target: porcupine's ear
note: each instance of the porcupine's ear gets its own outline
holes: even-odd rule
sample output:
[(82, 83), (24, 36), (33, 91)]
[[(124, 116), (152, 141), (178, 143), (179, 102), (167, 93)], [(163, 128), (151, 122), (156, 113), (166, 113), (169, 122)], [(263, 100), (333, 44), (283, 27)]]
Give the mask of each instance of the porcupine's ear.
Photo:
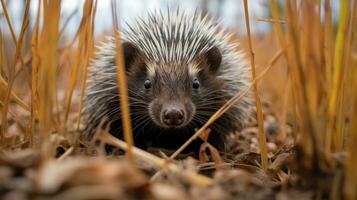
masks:
[(206, 64), (208, 68), (211, 73), (216, 73), (220, 66), (222, 61), (222, 55), (220, 51), (217, 47), (213, 47), (202, 55), (200, 56), (203, 62), (204, 63)]
[(124, 57), (126, 70), (127, 71), (131, 70), (134, 66), (135, 65), (139, 65), (143, 63), (142, 54), (138, 48), (133, 44), (129, 42), (124, 42), (122, 45), (124, 53)]

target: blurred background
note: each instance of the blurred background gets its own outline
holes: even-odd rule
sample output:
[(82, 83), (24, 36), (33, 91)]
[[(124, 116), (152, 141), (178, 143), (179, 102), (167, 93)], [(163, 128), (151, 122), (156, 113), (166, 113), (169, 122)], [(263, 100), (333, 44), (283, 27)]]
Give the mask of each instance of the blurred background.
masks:
[[(178, 1), (168, 0), (118, 0), (117, 3), (122, 26), (125, 27), (125, 22), (131, 22), (139, 16), (143, 18), (148, 11), (179, 7), (188, 12), (193, 12), (199, 10), (208, 13), (221, 21), (224, 26), (235, 30), (240, 33), (245, 33), (244, 13), (242, 0), (182, 0)], [(263, 19), (270, 18), (271, 15), (269, 7), (269, 1), (263, 0), (249, 0), (249, 10), (251, 19), (251, 29), (253, 33), (266, 33), (273, 27)], [(67, 35), (72, 34), (76, 31), (82, 16), (82, 9), (85, 0), (62, 0), (62, 6), (61, 19), (72, 18), (68, 21), (62, 20), (61, 25), (67, 24), (65, 31)], [(112, 26), (111, 9), (111, 0), (99, 0), (95, 22), (95, 32), (97, 36), (104, 31), (110, 31)], [(6, 0), (7, 7), (16, 32), (20, 31), (23, 14), (26, 0)], [(33, 27), (37, 10), (37, 5), (36, 0), (32, 2), (30, 9), (30, 27)], [(338, 17), (339, 1), (331, 1), (332, 16), (335, 22)], [(6, 23), (4, 26), (4, 18), (2, 18), (1, 24), (1, 28), (7, 33)], [(276, 1), (281, 5), (280, 9), (283, 10), (283, 0)], [(2, 8), (0, 8), (0, 13), (2, 14)]]

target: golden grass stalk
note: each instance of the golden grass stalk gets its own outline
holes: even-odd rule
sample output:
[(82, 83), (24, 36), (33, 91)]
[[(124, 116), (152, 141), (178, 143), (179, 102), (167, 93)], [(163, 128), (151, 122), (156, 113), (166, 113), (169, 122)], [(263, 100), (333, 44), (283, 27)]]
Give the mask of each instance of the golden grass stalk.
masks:
[[(351, 136), (350, 134), (348, 153), (346, 165), (346, 175), (345, 190), (346, 196), (348, 200), (353, 200), (357, 199), (357, 172), (356, 168), (357, 164), (357, 156), (355, 155), (357, 151), (357, 115), (355, 114), (351, 120), (352, 127), (351, 128)], [(354, 106), (354, 110), (353, 112), (357, 113), (357, 102), (355, 99)], [(357, 85), (355, 85), (355, 88), (357, 88)]]
[(77, 125), (77, 131), (81, 130), (80, 129), (81, 114), (83, 102), (83, 98), (84, 96), (86, 83), (87, 77), (87, 72), (90, 58), (92, 54), (94, 47), (94, 41), (93, 37), (94, 33), (94, 24), (97, 6), (97, 1), (94, 1), (94, 6), (91, 13), (88, 17), (91, 20), (88, 23), (85, 34), (87, 43), (86, 48), (84, 59), (84, 67), (83, 65), (84, 71), (82, 72), (81, 83), (81, 87), (80, 92), (81, 90), (80, 96), (79, 107)]
[[(296, 101), (295, 97), (296, 95), (293, 88), (293, 80), (290, 73), (291, 64), (290, 62), (292, 58), (291, 57), (288, 53), (288, 51), (284, 51), (284, 56), (287, 62), (288, 68), (287, 66), (288, 76), (288, 85), (290, 85), (290, 88), (292, 97), (292, 107), (293, 126), (293, 130), (292, 130), (294, 138), (296, 139), (297, 131), (297, 116), (296, 105)], [(274, 27), (274, 31), (277, 36), (279, 43), (283, 48), (287, 48), (286, 46), (287, 42), (284, 33), (280, 24), (275, 23), (273, 25)], [(272, 15), (273, 19), (276, 20), (280, 17), (278, 8), (277, 4), (275, 0), (270, 0), (270, 8)], [(282, 116), (283, 114), (282, 120), (282, 124), (285, 124), (285, 116), (286, 114), (283, 110)], [(284, 129), (283, 132), (285, 131)]]
[(24, 65), (23, 58), (22, 60), (21, 53), (21, 49), (23, 44), (23, 40), (24, 36), (29, 24), (28, 15), (30, 5), (30, 1), (26, 1), (25, 11), (21, 28), (19, 38), (17, 41), (7, 10), (4, 0), (1, 0), (1, 3), (5, 17), (15, 44), (16, 44), (16, 48), (13, 62), (10, 69), (9, 76), (9, 80), (5, 94), (5, 98), (3, 102), (2, 119), (3, 119), (1, 125), (0, 144), (4, 144), (4, 135), (7, 128), (7, 113), (8, 115), (10, 96), (11, 98), (12, 87), (15, 81), (16, 69), (17, 63), (19, 59), (21, 60), (21, 64)]
[(332, 17), (330, 1), (328, 0), (326, 1), (325, 2), (325, 16), (324, 23), (325, 21), (324, 34), (325, 49), (324, 56), (326, 64), (325, 69), (325, 80), (327, 85), (331, 85), (332, 73), (333, 53), (334, 47), (333, 43), (334, 39), (333, 36)]
[[(338, 29), (336, 39), (334, 58), (333, 65), (333, 70), (331, 88), (331, 93), (329, 97), (328, 112), (328, 125), (325, 148), (325, 152), (328, 154), (332, 151), (337, 150), (337, 146), (332, 143), (333, 138), (339, 141), (343, 141), (343, 132), (336, 132), (335, 125), (336, 127), (336, 121), (335, 123), (336, 118), (339, 104), (341, 99), (339, 98), (341, 94), (341, 86), (343, 74), (343, 69), (342, 62), (344, 50), (343, 50), (346, 39), (346, 29), (348, 14), (349, 0), (341, 0), (340, 9), (340, 13), (338, 25)], [(334, 138), (333, 134), (336, 134)]]
[(4, 37), (3, 32), (0, 28), (0, 74), (4, 74), (5, 73), (5, 69), (4, 69), (7, 64), (7, 60), (8, 62), (5, 52), (6, 49), (4, 43), (5, 43), (4, 41)]
[[(71, 110), (71, 105), (73, 93), (77, 82), (80, 65), (83, 64), (85, 69), (86, 68), (85, 64), (87, 64), (88, 56), (86, 57), (87, 52), (88, 50), (87, 45), (88, 43), (90, 47), (90, 38), (86, 38), (88, 31), (86, 31), (91, 29), (91, 17), (93, 9), (93, 1), (89, 0), (86, 0), (83, 7), (83, 15), (81, 23), (78, 31), (79, 35), (78, 47), (76, 55), (72, 67), (70, 83), (67, 95), (65, 118), (65, 122), (64, 125), (68, 124), (67, 123), (68, 117)], [(85, 60), (82, 64), (83, 57), (85, 57)]]
[[(274, 23), (273, 25), (275, 33), (276, 34), (281, 46), (285, 47), (286, 46), (286, 42), (283, 31), (282, 32), (281, 24), (279, 23)], [(279, 20), (279, 12), (276, 1), (274, 0), (270, 0), (270, 9), (272, 14), (273, 20)], [(286, 55), (286, 52), (283, 54)]]
[[(267, 152), (266, 137), (264, 131), (264, 124), (263, 119), (262, 106), (258, 92), (257, 84), (255, 81), (253, 88), (255, 99), (257, 114), (258, 125), (259, 133), (259, 140), (261, 159), (261, 164), (263, 169), (266, 170), (268, 166), (268, 159)], [(249, 13), (248, 10), (248, 4), (247, 0), (244, 0), (244, 8), (246, 27), (248, 38), (249, 47), (250, 53), (250, 57), (251, 67), (252, 77), (253, 81), (256, 77), (256, 73), (255, 64), (254, 54), (252, 46), (250, 27)]]
[(38, 8), (35, 21), (34, 30), (32, 34), (31, 42), (32, 60), (31, 84), (31, 105), (30, 126), (30, 131), (29, 146), (33, 148), (34, 140), (35, 124), (36, 118), (38, 118), (39, 97), (38, 90), (38, 82), (39, 63), (40, 59), (39, 54), (39, 48), (38, 44), (40, 16), (41, 10), (41, 0), (39, 0), (38, 3)]
[(321, 23), (321, 19), (320, 8), (321, 10), (320, 0), (314, 0), (310, 1), (301, 1), (301, 9), (300, 14), (303, 16), (300, 19), (303, 23), (301, 27), (300, 33), (298, 37), (300, 40), (300, 59), (302, 64), (304, 76), (306, 77), (304, 84), (306, 86), (307, 98), (310, 103), (306, 104), (311, 117), (312, 123), (315, 128), (318, 129), (318, 125), (317, 120), (313, 120), (318, 118), (320, 113), (319, 108), (323, 91), (321, 86), (323, 78), (316, 78), (319, 77), (323, 77), (323, 47), (323, 29)]
[[(282, 106), (281, 123), (283, 125), (281, 130), (279, 134), (279, 140), (281, 141), (285, 141), (287, 136), (287, 134), (285, 126), (287, 121), (286, 116), (288, 104), (289, 97), (288, 99), (290, 93), (289, 90), (291, 87), (291, 80), (289, 79), (288, 78), (286, 86), (284, 88), (283, 102)], [(293, 132), (293, 136), (295, 140), (296, 139), (296, 135), (294, 135), (295, 133)]]
[(341, 151), (345, 145), (344, 141), (346, 137), (345, 134), (348, 126), (346, 122), (345, 118), (349, 116), (345, 114), (349, 112), (351, 101), (350, 102), (351, 97), (355, 96), (355, 93), (351, 92), (351, 85), (355, 77), (350, 75), (353, 74), (354, 66), (353, 54), (352, 53), (356, 46), (354, 42), (357, 41), (355, 37), (355, 32), (357, 28), (357, 2), (353, 1), (350, 5), (351, 7), (348, 21), (348, 25), (346, 28), (345, 38), (346, 36), (344, 47), (344, 52), (341, 65), (345, 66), (343, 71), (341, 85), (341, 89), (342, 91), (340, 105), (337, 114), (336, 127), (336, 131), (341, 134), (335, 134), (336, 138), (335, 146), (337, 151)]
[[(307, 15), (311, 17), (309, 20), (318, 20), (314, 18), (321, 19), (315, 14), (311, 14), (305, 11), (301, 13), (298, 12), (298, 6), (296, 1), (287, 1), (285, 12), (286, 10), (287, 29), (286, 34), (288, 43), (291, 44), (291, 48), (288, 48), (287, 55), (289, 66), (289, 74), (292, 81), (292, 91), (296, 104), (297, 121), (299, 126), (299, 134), (297, 134), (297, 145), (299, 150), (299, 156), (304, 157), (299, 164), (306, 169), (320, 168), (320, 159), (321, 147), (319, 137), (323, 136), (322, 134), (318, 134), (324, 132), (316, 128), (316, 124), (319, 122), (319, 118), (313, 117), (317, 114), (318, 107), (314, 107), (315, 103), (316, 81), (309, 81), (316, 78), (316, 73), (311, 71), (317, 69), (308, 69), (309, 67), (320, 69), (319, 62), (316, 63), (316, 66), (308, 66), (312, 64), (305, 61), (308, 59), (317, 59), (316, 54), (306, 54), (311, 51), (305, 51), (306, 48), (313, 48), (316, 43), (308, 42), (307, 35), (302, 29), (308, 29), (308, 25), (301, 20), (304, 19), (308, 19)], [(303, 5), (305, 6), (300, 5), (301, 9), (305, 9), (309, 6)], [(309, 2), (302, 1), (300, 3), (307, 3)], [(303, 65), (306, 63), (307, 66)]]
[(42, 148), (44, 156), (49, 156), (50, 145), (49, 137), (53, 126), (53, 109), (55, 105), (56, 94), (57, 66), (58, 65), (57, 60), (58, 56), (57, 53), (59, 23), (61, 7), (61, 0), (48, 0), (50, 1), (43, 0), (43, 18), (44, 20), (43, 29), (40, 36), (39, 53), (41, 66), (39, 66), (39, 81), (38, 85), (39, 97), (39, 114), (38, 112), (40, 127), (40, 144)]
[(4, 15), (6, 20), (9, 27), (10, 33), (11, 33), (11, 37), (15, 45), (17, 44), (17, 42), (16, 35), (9, 17), (5, 1), (3, 0), (1, 0), (1, 3)]
[(140, 159), (156, 166), (174, 173), (180, 173), (186, 178), (190, 180), (196, 184), (204, 186), (210, 186), (214, 184), (213, 180), (207, 177), (198, 174), (192, 171), (182, 171), (180, 167), (173, 163), (167, 160), (158, 157), (145, 151), (135, 147), (131, 147), (126, 143), (116, 138), (110, 134), (108, 133), (103, 133), (103, 132), (99, 134), (98, 138), (105, 143), (118, 147), (126, 151), (130, 148), (132, 149), (132, 153)]
[(357, 79), (356, 81), (357, 73), (357, 55), (356, 57), (357, 37), (357, 3), (355, 0), (352, 5), (352, 11), (350, 24), (351, 40), (350, 45), (352, 45), (351, 51), (347, 51), (349, 57), (347, 63), (349, 70), (346, 77), (348, 81), (348, 86), (346, 83), (345, 91), (348, 96), (352, 100), (348, 103), (351, 103), (352, 107), (348, 105), (348, 109), (352, 110), (350, 117), (350, 126), (347, 143), (347, 148), (348, 152), (347, 157), (345, 175), (346, 173), (345, 188), (345, 196), (347, 200), (353, 200), (357, 199), (357, 172), (356, 168), (357, 164), (357, 156), (355, 155), (357, 151), (357, 95)]
[[(6, 5), (4, 2), (4, 0), (1, 0), (1, 3), (4, 10), (4, 14), (10, 31), (13, 42), (16, 46), (16, 47), (19, 45), (24, 45), (22, 44), (23, 36), (24, 36), (26, 31), (29, 24), (29, 9), (31, 1), (31, 0), (26, 1), (25, 10), (23, 17), (21, 31), (20, 30), (19, 42), (16, 38), (16, 37), (12, 24), (10, 20), (6, 6)], [(25, 67), (25, 63), (21, 53), (20, 51), (18, 57), (19, 58), (15, 58), (15, 64), (17, 61), (17, 59), (19, 59), (21, 64), (21, 68), (18, 72), (24, 69), (26, 76), (27, 80), (29, 80), (30, 75), (27, 68)], [(16, 71), (13, 79), (16, 79), (16, 77), (18, 74)], [(20, 36), (23, 35), (22, 37)]]
[[(357, 199), (357, 168), (356, 170), (357, 162), (357, 155), (356, 157), (357, 148), (357, 99), (356, 95), (354, 95), (354, 99), (352, 102), (352, 114), (350, 124), (351, 124), (349, 137), (348, 144), (348, 152), (346, 162), (346, 167), (345, 176), (346, 174), (345, 186), (344, 190), (345, 190), (346, 199), (350, 200), (354, 200)], [(352, 84), (352, 93), (357, 94), (357, 81), (355, 80), (354, 79), (354, 84)], [(357, 69), (352, 70), (352, 76), (356, 77), (357, 75)], [(354, 67), (357, 63), (357, 59), (355, 58), (353, 63), (355, 64)]]
[(114, 0), (112, 2), (112, 17), (113, 21), (114, 33), (116, 49), (116, 54), (117, 76), (118, 88), (120, 97), (121, 115), (123, 127), (124, 134), (124, 138), (128, 146), (127, 151), (129, 161), (133, 166), (134, 162), (134, 155), (132, 151), (134, 143), (133, 140), (131, 121), (130, 116), (130, 112), (128, 95), (125, 64), (124, 62), (122, 46), (120, 40), (120, 32), (118, 19), (116, 1)]

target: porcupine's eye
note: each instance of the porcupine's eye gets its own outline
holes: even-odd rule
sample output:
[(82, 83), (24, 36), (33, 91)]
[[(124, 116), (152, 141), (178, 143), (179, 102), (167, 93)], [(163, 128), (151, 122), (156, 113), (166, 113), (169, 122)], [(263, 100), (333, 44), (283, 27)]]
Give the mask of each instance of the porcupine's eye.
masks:
[(145, 79), (144, 85), (145, 89), (150, 89), (151, 87), (151, 82), (148, 78), (146, 81)]
[(198, 89), (200, 87), (200, 83), (198, 79), (196, 78), (194, 78), (193, 81), (192, 86), (194, 89)]

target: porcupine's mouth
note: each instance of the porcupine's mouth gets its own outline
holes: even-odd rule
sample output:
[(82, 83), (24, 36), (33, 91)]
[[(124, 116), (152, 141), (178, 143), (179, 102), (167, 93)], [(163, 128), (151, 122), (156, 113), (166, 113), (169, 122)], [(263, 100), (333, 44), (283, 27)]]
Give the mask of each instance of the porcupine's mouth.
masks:
[[(191, 122), (193, 118), (193, 114), (195, 113), (194, 107), (190, 105), (182, 105), (181, 107), (173, 106), (169, 106), (169, 109), (165, 108), (166, 107), (162, 105), (158, 105), (153, 102), (149, 106), (149, 115), (151, 119), (158, 127), (166, 129), (171, 129), (176, 130), (184, 128)], [(188, 112), (187, 106), (190, 106)]]
[(151, 119), (158, 127), (166, 129), (171, 129), (175, 130), (184, 128), (189, 124), (191, 120), (184, 120), (181, 124), (177, 125), (168, 125), (164, 123), (162, 119), (157, 119), (156, 115), (149, 114)]

